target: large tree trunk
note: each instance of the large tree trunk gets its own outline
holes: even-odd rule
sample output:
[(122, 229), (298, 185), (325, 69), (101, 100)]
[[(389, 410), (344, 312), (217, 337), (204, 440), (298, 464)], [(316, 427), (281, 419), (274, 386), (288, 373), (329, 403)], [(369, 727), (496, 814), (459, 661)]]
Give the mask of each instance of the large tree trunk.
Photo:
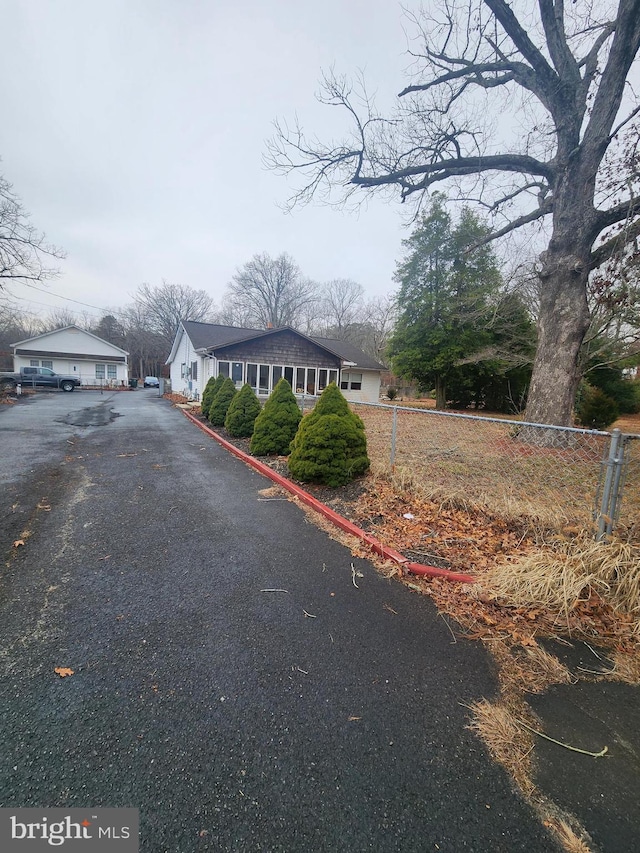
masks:
[(435, 384), (436, 398), (436, 409), (441, 410), (446, 409), (446, 392), (445, 381), (441, 376), (437, 376)]
[(576, 392), (581, 377), (578, 366), (580, 348), (589, 326), (589, 310), (587, 302), (588, 259), (589, 252), (586, 246), (580, 255), (556, 251), (551, 248), (542, 256), (543, 266), (539, 273), (542, 285), (538, 326), (538, 341), (526, 411), (526, 420), (530, 422), (568, 426), (573, 424), (573, 410)]

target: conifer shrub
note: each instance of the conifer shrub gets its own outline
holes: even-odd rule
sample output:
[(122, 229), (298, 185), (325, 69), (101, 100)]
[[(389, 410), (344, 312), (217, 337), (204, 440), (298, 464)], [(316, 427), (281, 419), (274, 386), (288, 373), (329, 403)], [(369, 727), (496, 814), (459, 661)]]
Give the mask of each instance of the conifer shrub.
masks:
[(319, 483), (334, 487), (344, 485), (352, 479), (365, 473), (371, 467), (367, 453), (366, 438), (363, 421), (351, 411), (346, 400), (335, 383), (331, 383), (323, 392), (313, 412), (302, 419), (294, 440), (288, 463), (292, 476), (304, 482)]
[(221, 374), (216, 377), (211, 377), (206, 384), (202, 397), (201, 404), (201, 412), (204, 417), (208, 417), (209, 410), (211, 403), (224, 381), (225, 377)]
[(619, 416), (619, 407), (615, 400), (606, 394), (599, 388), (585, 382), (581, 385), (576, 401), (576, 416), (582, 426), (588, 429), (604, 430), (614, 422)]
[(229, 434), (234, 437), (250, 437), (253, 433), (255, 421), (261, 410), (261, 405), (252, 387), (248, 384), (244, 384), (240, 390), (232, 399), (226, 415), (224, 425)]
[(288, 381), (282, 378), (276, 385), (257, 418), (255, 424), (250, 446), (251, 453), (255, 455), (285, 455), (289, 453), (291, 443), (296, 434), (302, 415), (295, 397)]
[(225, 377), (209, 408), (208, 419), (213, 426), (223, 426), (231, 402), (237, 392), (235, 384), (231, 378)]

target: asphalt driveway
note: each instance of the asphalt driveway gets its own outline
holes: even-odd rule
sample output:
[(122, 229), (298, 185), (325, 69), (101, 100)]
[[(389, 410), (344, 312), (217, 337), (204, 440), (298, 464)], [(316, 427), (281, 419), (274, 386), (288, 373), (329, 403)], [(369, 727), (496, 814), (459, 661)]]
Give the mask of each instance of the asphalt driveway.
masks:
[[(2, 552), (4, 567), (0, 581), (0, 796), (3, 806), (139, 807), (142, 851), (257, 851), (291, 853), (298, 851), (528, 851), (553, 851), (558, 847), (466, 726), (469, 702), (496, 692), (490, 660), (480, 645), (457, 641), (430, 601), (385, 578), (315, 526), (295, 504), (260, 493), (271, 484), (206, 437), (153, 389), (107, 395), (91, 392), (43, 395), (0, 410)], [(55, 667), (71, 667), (73, 676), (58, 677)]]

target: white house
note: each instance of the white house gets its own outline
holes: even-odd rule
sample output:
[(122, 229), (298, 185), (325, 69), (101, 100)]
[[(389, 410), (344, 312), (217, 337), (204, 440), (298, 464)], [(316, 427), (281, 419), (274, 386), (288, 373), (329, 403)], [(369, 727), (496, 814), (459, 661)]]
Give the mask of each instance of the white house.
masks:
[(113, 387), (128, 386), (129, 378), (128, 352), (74, 325), (66, 327), (12, 344), (14, 364), (14, 371), (18, 372), (22, 366), (48, 367), (57, 373), (79, 377), (82, 385), (95, 385)]
[(281, 377), (285, 377), (297, 395), (318, 395), (330, 382), (337, 382), (348, 400), (364, 402), (377, 402), (380, 394), (380, 379), (383, 366), (353, 345), (343, 341), (308, 337), (290, 327), (262, 330), (248, 329), (183, 320), (179, 327), (168, 360), (172, 390), (199, 401), (209, 378), (222, 374), (231, 377), (238, 388), (247, 382), (261, 398), (268, 396)]

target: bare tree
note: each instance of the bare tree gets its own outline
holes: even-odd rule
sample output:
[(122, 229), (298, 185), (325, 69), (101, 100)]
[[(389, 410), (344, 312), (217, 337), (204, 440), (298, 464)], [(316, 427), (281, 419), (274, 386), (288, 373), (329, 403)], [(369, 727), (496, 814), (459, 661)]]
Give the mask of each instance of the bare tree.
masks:
[(345, 328), (358, 319), (362, 319), (364, 288), (358, 283), (349, 279), (334, 279), (324, 285), (322, 293), (322, 302), (324, 321), (328, 327), (332, 327), (338, 331), (338, 337)]
[(45, 236), (30, 223), (29, 216), (18, 197), (14, 192), (12, 186), (4, 177), (0, 176), (0, 288), (12, 281), (24, 282), (33, 281), (41, 282), (54, 277), (58, 274), (58, 269), (48, 266), (50, 258), (60, 259), (64, 257), (64, 252), (47, 242)]
[(252, 259), (236, 272), (228, 286), (226, 300), (233, 303), (235, 310), (245, 317), (246, 321), (259, 328), (290, 326), (297, 326), (302, 316), (303, 310), (308, 304), (316, 300), (316, 285), (303, 277), (300, 270), (291, 257), (284, 253), (273, 260), (267, 253), (253, 255)]
[[(501, 0), (446, 0), (414, 18), (417, 33), (412, 82), (400, 92), (400, 108), (389, 120), (377, 115), (365, 92), (358, 97), (345, 79), (326, 75), (322, 101), (345, 108), (354, 123), (351, 136), (339, 144), (308, 140), (300, 128), (278, 124), (267, 157), (272, 166), (287, 173), (301, 170), (307, 180), (291, 202), (295, 203), (346, 186), (346, 196), (396, 187), (402, 200), (418, 199), (443, 180), (455, 185), (465, 200), (475, 199), (497, 217), (491, 240), (542, 219), (549, 221), (550, 237), (537, 267), (540, 289), (537, 350), (527, 408), (529, 420), (570, 423), (579, 374), (579, 351), (590, 323), (587, 293), (590, 273), (640, 234), (640, 182), (637, 170), (614, 167), (626, 144), (637, 145), (640, 105), (627, 80), (640, 46), (640, 0), (610, 0), (597, 5), (587, 0), (577, 0), (565, 9), (564, 0), (538, 0), (537, 4), (514, 4)], [(520, 129), (504, 141), (510, 122), (520, 122)], [(602, 179), (609, 168), (615, 177), (613, 184)], [(496, 117), (493, 129), (486, 116)]]
[(171, 284), (164, 281), (161, 286), (154, 286), (144, 283), (138, 289), (134, 297), (135, 302), (145, 318), (147, 327), (162, 336), (167, 346), (167, 355), (171, 347), (181, 319), (207, 322), (211, 320), (215, 306), (212, 298), (204, 291), (178, 284)]

